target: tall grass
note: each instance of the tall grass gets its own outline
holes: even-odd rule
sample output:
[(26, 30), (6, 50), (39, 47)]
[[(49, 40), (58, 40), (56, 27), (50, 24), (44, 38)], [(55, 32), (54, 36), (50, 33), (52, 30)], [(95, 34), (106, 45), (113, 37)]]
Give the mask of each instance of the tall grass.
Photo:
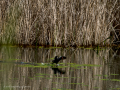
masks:
[[(57, 0), (59, 1), (53, 0), (23, 0), (25, 1), (20, 0), (16, 0), (6, 1), (2, 0), (1, 11), (2, 14), (0, 18), (2, 22), (2, 27), (0, 27), (1, 31), (0, 38), (1, 36), (1, 40), (0, 42), (3, 44), (15, 44), (44, 45), (53, 45), (55, 46), (60, 45), (71, 46), (78, 45), (76, 46), (85, 45), (95, 45), (99, 44), (103, 41), (107, 38), (109, 37), (111, 32), (114, 32), (114, 28), (113, 23), (116, 19), (116, 12), (118, 12), (120, 6), (119, 1), (120, 0), (111, 1), (113, 0), (102, 0), (104, 1), (98, 0), (89, 0), (91, 1), (85, 0)], [(103, 42), (102, 45), (105, 45), (110, 44), (110, 40), (108, 39), (105, 43)]]

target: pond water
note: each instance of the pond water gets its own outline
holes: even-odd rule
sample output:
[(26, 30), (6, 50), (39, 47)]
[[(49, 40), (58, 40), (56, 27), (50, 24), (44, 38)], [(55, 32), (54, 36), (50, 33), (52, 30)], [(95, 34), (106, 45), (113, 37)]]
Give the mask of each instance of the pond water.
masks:
[[(25, 47), (7, 46), (1, 46), (0, 49), (0, 90), (116, 90), (120, 89), (120, 51), (119, 49), (111, 48), (102, 48), (98, 50), (94, 50), (89, 48), (45, 48), (39, 47), (40, 48), (30, 47), (23, 48)], [(58, 65), (52, 65), (51, 63), (55, 56), (66, 56), (67, 58), (61, 61), (60, 61)]]

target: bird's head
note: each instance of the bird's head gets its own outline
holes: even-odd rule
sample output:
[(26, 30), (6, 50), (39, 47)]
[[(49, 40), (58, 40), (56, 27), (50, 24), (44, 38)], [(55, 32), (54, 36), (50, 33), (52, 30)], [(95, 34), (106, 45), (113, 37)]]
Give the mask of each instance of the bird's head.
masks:
[(63, 58), (61, 59), (66, 59), (66, 57), (64, 56), (60, 56)]

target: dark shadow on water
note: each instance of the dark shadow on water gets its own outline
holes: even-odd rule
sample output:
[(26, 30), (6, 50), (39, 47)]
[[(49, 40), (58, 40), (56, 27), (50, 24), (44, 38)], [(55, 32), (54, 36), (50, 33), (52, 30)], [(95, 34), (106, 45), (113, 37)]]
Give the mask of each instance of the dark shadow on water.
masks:
[(60, 74), (65, 74), (65, 71), (64, 70), (60, 70), (57, 65), (56, 67), (52, 67), (52, 69), (54, 73), (55, 74), (59, 73)]

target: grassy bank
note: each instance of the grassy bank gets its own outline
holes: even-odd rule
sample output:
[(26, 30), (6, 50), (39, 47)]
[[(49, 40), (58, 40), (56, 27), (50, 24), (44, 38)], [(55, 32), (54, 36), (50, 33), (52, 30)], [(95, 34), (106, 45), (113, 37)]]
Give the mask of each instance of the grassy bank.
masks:
[[(89, 45), (99, 45), (97, 44), (105, 45), (109, 45), (115, 39), (113, 38), (109, 38), (111, 35), (111, 31), (113, 36), (116, 35), (117, 38), (117, 36), (115, 32), (115, 28), (118, 23), (114, 25), (112, 24), (118, 21), (116, 20), (120, 17), (118, 13), (120, 8), (120, 4), (119, 0), (112, 1), (110, 0), (102, 0), (104, 1), (98, 0), (89, 0), (91, 1), (85, 0), (57, 0), (59, 1), (53, 0), (22, 0), (24, 1), (18, 0), (11, 0), (9, 1), (1, 0), (1, 6), (0, 10), (1, 14), (0, 19), (1, 24), (0, 31), (0, 43), (3, 44), (17, 44), (38, 45), (51, 45), (55, 46), (59, 45), (59, 46), (63, 45), (67, 46), (71, 46), (78, 45), (76, 46), (84, 45), (88, 46)], [(105, 42), (101, 43), (101, 42), (105, 40), (107, 40)]]

